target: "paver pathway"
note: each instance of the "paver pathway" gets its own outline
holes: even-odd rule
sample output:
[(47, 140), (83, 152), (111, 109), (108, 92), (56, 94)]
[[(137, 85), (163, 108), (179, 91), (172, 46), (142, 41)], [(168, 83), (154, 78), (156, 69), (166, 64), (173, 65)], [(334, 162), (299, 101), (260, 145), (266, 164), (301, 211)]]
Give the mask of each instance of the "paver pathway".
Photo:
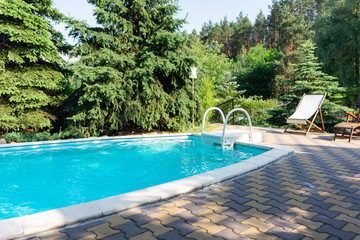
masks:
[(332, 140), (333, 135), (327, 134), (311, 134), (306, 137), (302, 135), (292, 134), (281, 134), (281, 130), (273, 129), (261, 129), (264, 133), (265, 144), (289, 148), (293, 148), (296, 154), (291, 158), (273, 164), (244, 176), (240, 176), (229, 181), (154, 205), (140, 208), (84, 223), (75, 225), (30, 237), (25, 239), (62, 239), (105, 239), (109, 240), (118, 239), (145, 240), (160, 239), (178, 240), (187, 239), (209, 240), (216, 239), (327, 239), (360, 239), (360, 175), (360, 138), (355, 136), (351, 144), (346, 139)]

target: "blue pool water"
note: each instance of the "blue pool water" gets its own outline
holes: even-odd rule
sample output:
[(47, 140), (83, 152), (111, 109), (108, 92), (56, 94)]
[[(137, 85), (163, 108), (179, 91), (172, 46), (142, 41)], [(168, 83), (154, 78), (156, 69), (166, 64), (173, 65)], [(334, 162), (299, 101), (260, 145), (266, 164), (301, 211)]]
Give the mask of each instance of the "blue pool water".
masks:
[(223, 150), (207, 146), (201, 144), (200, 138), (184, 136), (186, 137), (159, 138), (124, 140), (110, 140), (90, 141), (22, 146), (7, 148), (0, 148), (0, 219), (5, 219), (86, 202), (141, 189), (163, 183), (183, 178), (236, 163), (248, 158), (262, 153), (267, 150), (236, 145), (235, 149)]

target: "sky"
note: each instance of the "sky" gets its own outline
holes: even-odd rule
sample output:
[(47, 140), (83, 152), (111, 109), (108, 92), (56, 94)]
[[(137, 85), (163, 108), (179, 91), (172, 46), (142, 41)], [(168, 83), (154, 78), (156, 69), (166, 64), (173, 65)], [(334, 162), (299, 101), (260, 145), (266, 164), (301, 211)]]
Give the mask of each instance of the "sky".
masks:
[[(179, 0), (180, 12), (175, 16), (178, 18), (185, 18), (188, 23), (184, 25), (182, 30), (186, 30), (190, 34), (194, 28), (199, 33), (203, 24), (208, 23), (210, 19), (214, 23), (219, 22), (226, 16), (229, 21), (236, 21), (236, 17), (242, 12), (244, 16), (248, 16), (251, 22), (254, 22), (257, 15), (262, 10), (265, 16), (269, 14), (269, 5), (271, 5), (272, 0)], [(53, 0), (55, 7), (56, 8), (66, 15), (81, 20), (86, 20), (90, 26), (96, 26), (96, 21), (92, 11), (94, 6), (88, 4), (86, 0)], [(59, 25), (55, 27), (66, 35), (64, 32), (64, 25)], [(69, 40), (70, 43), (75, 43), (70, 40)]]

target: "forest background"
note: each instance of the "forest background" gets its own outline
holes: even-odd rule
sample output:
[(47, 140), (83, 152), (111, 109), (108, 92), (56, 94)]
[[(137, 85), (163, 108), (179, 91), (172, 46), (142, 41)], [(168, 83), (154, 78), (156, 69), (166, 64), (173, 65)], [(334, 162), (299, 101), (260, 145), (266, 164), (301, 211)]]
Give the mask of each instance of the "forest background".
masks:
[[(339, 117), (347, 106), (354, 107), (360, 104), (359, 65), (359, 48), (360, 24), (359, 20), (360, 0), (273, 0), (268, 17), (260, 11), (253, 25), (244, 13), (240, 12), (236, 21), (228, 21), (226, 17), (221, 21), (204, 23), (200, 32), (179, 32), (185, 20), (174, 18), (178, 10), (178, 2), (174, 0), (124, 0), (120, 1), (100, 0), (88, 0), (95, 8), (94, 13), (99, 26), (89, 27), (86, 22), (67, 17), (54, 8), (51, 0), (0, 0), (0, 132), (8, 140), (24, 141), (108, 135), (156, 130), (177, 131), (195, 131), (194, 126), (198, 126), (206, 109), (230, 101), (235, 106), (247, 109), (256, 125), (282, 127), (285, 123), (285, 117), (290, 115), (303, 94), (327, 93), (328, 97), (322, 108), (327, 130), (340, 121)], [(54, 24), (63, 22), (70, 30), (70, 35), (78, 41), (75, 46), (69, 45), (61, 34), (54, 29)], [(80, 60), (74, 62), (64, 62), (60, 54), (68, 54)], [(189, 79), (190, 67), (198, 67), (197, 79)], [(242, 118), (235, 117), (236, 123), (244, 123)], [(226, 105), (222, 105), (225, 111), (229, 110)]]

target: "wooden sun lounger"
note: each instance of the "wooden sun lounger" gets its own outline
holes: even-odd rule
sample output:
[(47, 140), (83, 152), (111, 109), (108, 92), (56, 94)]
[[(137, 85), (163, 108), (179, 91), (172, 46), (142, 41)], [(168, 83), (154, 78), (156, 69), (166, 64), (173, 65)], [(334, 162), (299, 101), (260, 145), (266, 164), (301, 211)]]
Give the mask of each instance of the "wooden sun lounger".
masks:
[[(351, 141), (353, 136), (360, 136), (360, 125), (359, 121), (360, 113), (360, 109), (359, 112), (358, 116), (356, 116), (352, 113), (347, 111), (345, 113), (347, 116), (346, 121), (338, 124), (334, 126), (335, 131), (334, 140), (334, 142), (336, 138), (348, 138), (350, 143)], [(355, 120), (355, 122), (350, 122), (350, 117), (354, 118)], [(338, 134), (338, 130), (341, 129), (342, 129), (342, 134)]]

